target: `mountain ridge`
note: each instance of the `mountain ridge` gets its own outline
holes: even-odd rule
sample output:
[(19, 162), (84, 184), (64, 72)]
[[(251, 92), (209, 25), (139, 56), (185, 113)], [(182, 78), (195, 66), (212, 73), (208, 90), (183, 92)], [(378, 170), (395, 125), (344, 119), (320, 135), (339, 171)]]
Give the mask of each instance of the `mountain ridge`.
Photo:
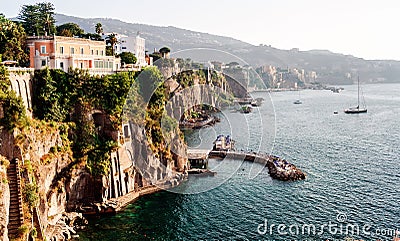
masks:
[(188, 30), (171, 26), (155, 26), (147, 24), (137, 23), (129, 23), (113, 18), (82, 18), (60, 14), (56, 14), (57, 25), (72, 22), (76, 23), (87, 32), (94, 32), (95, 24), (99, 22), (103, 25), (104, 32), (115, 32), (131, 36), (135, 35), (138, 31), (142, 37), (146, 39), (146, 49), (150, 52), (165, 46), (169, 47), (174, 52), (187, 49), (200, 48), (207, 48), (221, 50), (238, 56), (254, 67), (258, 67), (264, 65), (270, 65), (282, 68), (292, 68), (305, 69), (305, 71), (313, 71), (317, 72), (318, 78), (318, 82), (329, 84), (352, 84), (358, 76), (366, 83), (395, 82), (400, 82), (400, 61), (392, 60), (368, 60), (347, 54), (335, 53), (329, 50), (317, 49), (302, 51), (295, 48), (288, 50), (284, 50), (273, 47), (269, 45), (260, 45), (256, 46), (234, 38)]

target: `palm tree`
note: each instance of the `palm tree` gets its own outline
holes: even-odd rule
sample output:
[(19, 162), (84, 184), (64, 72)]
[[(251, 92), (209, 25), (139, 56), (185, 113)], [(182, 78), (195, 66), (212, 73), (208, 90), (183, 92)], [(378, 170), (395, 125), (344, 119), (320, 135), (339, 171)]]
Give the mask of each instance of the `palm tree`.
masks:
[(99, 35), (101, 35), (103, 32), (103, 28), (101, 23), (97, 23), (95, 26), (95, 32)]
[(46, 17), (45, 21), (44, 21), (46, 32), (48, 31), (48, 34), (51, 35), (51, 26), (52, 22), (49, 16), (49, 14), (47, 14)]
[(108, 44), (110, 44), (112, 49), (112, 54), (114, 57), (115, 53), (115, 46), (118, 42), (119, 44), (118, 38), (117, 40), (116, 34), (112, 33), (113, 34), (109, 34), (106, 38), (107, 45)]

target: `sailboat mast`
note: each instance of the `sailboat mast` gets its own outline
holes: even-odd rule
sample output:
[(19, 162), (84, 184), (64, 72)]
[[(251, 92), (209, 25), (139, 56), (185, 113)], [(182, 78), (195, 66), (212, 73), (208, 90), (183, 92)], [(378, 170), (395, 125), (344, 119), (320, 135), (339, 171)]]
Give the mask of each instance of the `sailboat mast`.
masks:
[(359, 75), (358, 78), (358, 103), (357, 108), (359, 109), (360, 95), (359, 96), (360, 92), (360, 84)]

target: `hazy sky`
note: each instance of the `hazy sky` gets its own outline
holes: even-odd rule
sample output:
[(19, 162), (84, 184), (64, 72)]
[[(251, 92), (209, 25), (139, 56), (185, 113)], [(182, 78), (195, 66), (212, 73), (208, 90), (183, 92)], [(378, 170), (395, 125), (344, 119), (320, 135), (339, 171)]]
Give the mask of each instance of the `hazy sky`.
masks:
[[(119, 19), (128, 22), (164, 26), (173, 26), (191, 30), (233, 37), (256, 45), (265, 44), (284, 49), (297, 48), (301, 50), (320, 49), (326, 49), (345, 54), (349, 54), (368, 59), (393, 59), (400, 60), (400, 0), (236, 0), (200, 0), (195, 1), (185, 0), (114, 0), (110, 1), (100, 0), (56, 0), (51, 2), (56, 6), (56, 12), (79, 17), (106, 17)], [(42, 2), (34, 0), (0, 0), (0, 11), (8, 17), (14, 17), (18, 14), (21, 5)]]

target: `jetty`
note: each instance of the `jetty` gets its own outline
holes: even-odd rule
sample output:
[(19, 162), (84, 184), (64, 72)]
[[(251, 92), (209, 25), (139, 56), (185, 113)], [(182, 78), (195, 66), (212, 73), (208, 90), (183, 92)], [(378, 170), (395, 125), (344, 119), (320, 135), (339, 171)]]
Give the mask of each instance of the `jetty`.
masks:
[(268, 172), (273, 179), (284, 181), (290, 181), (303, 180), (306, 178), (306, 174), (302, 172), (299, 168), (285, 160), (279, 157), (273, 155), (253, 152), (240, 151), (230, 150), (208, 150), (192, 149), (188, 149), (188, 158), (191, 163), (199, 163), (201, 158), (203, 165), (207, 167), (208, 159), (216, 159), (237, 160), (241, 160), (258, 163), (264, 165), (268, 168)]

